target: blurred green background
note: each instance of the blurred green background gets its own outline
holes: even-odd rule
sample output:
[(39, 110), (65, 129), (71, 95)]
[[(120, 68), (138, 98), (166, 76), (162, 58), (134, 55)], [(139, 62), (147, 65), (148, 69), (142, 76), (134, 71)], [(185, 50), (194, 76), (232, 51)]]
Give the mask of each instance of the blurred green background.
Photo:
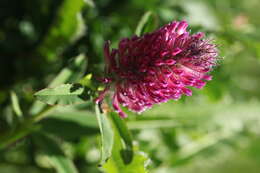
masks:
[[(95, 0), (4, 0), (0, 1), (0, 55), (1, 59), (0, 68), (0, 140), (2, 135), (18, 126), (21, 120), (38, 112), (39, 105), (35, 106), (33, 94), (37, 91), (48, 86), (58, 73), (65, 67), (72, 64), (70, 59), (79, 55), (84, 55), (89, 65), (84, 64), (81, 68), (68, 68), (79, 75), (63, 82), (75, 82), (86, 73), (95, 76), (102, 74), (103, 60), (103, 45), (106, 40), (110, 40), (115, 48), (120, 38), (133, 35), (139, 22), (144, 14), (149, 11), (151, 21), (147, 27), (157, 28), (173, 20), (188, 20), (190, 32), (203, 31), (218, 44), (221, 59), (213, 74), (213, 78), (203, 90), (194, 90), (193, 97), (184, 97), (180, 100), (158, 105), (141, 115), (130, 115), (126, 122), (133, 133), (133, 137), (141, 151), (149, 157), (148, 170), (152, 173), (246, 173), (260, 173), (260, 39), (260, 0)], [(60, 172), (54, 158), (57, 153), (63, 153), (69, 161), (75, 171), (81, 173), (98, 173), (102, 170), (97, 166), (100, 158), (99, 141), (99, 133), (92, 102), (73, 106), (59, 107), (46, 118), (35, 125), (36, 129), (25, 138), (0, 151), (0, 173), (45, 173)], [(13, 107), (17, 95), (20, 105), (20, 111)], [(48, 139), (42, 134), (48, 134)]]

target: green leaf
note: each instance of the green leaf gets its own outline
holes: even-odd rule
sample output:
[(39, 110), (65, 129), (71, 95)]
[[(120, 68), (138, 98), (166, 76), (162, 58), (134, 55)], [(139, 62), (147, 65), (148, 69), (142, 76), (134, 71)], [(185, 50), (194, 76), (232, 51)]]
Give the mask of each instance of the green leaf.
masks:
[[(147, 173), (146, 167), (147, 163), (147, 158), (144, 153), (138, 151), (138, 148), (132, 146), (133, 151), (130, 151), (126, 149), (126, 145), (131, 145), (132, 145), (132, 141), (130, 136), (130, 132), (127, 129), (125, 125), (122, 121), (118, 121), (118, 119), (114, 119), (116, 115), (120, 120), (120, 117), (114, 113), (108, 114), (110, 115), (113, 122), (114, 138), (114, 142), (113, 146), (112, 155), (108, 160), (102, 167), (106, 173), (123, 173), (121, 172), (128, 173)], [(124, 142), (122, 142), (122, 135), (123, 137)], [(133, 152), (130, 155), (129, 152)], [(118, 124), (121, 123), (121, 125)], [(131, 140), (131, 144), (130, 143)]]
[(45, 135), (44, 135), (37, 133), (34, 137), (36, 143), (41, 150), (43, 150), (43, 153), (47, 156), (47, 160), (58, 173), (76, 173), (78, 172), (72, 160), (66, 156), (60, 147), (60, 144), (52, 138)]
[(125, 145), (123, 146), (125, 146), (124, 150), (121, 151), (122, 155), (125, 162), (126, 163), (130, 163), (132, 161), (133, 157), (133, 145), (132, 138), (131, 134), (126, 125), (125, 121), (118, 116), (115, 112), (112, 112), (108, 115), (112, 118), (114, 125), (117, 128), (114, 130), (117, 130), (120, 136), (123, 140)]
[(95, 90), (95, 86), (94, 88), (92, 81), (91, 83), (92, 75), (93, 74), (88, 74), (82, 78), (79, 82), (81, 84), (84, 86), (85, 86), (92, 89), (93, 90)]
[(20, 107), (19, 100), (15, 92), (12, 91), (11, 94), (11, 98), (12, 106), (13, 110), (15, 113), (19, 118), (22, 117), (23, 114)]
[[(131, 164), (125, 165), (122, 160), (121, 157), (120, 152), (114, 152), (112, 158), (107, 161), (103, 166), (104, 171), (107, 173), (138, 173), (148, 173), (147, 169), (146, 171), (147, 157), (142, 153), (135, 153), (133, 161), (132, 160)], [(115, 146), (113, 147), (117, 147), (119, 146)]]
[(150, 11), (147, 12), (143, 15), (136, 28), (135, 34), (138, 36), (140, 36), (144, 34), (145, 33), (153, 31), (157, 26), (158, 24), (157, 19), (155, 14)]
[[(73, 110), (69, 110), (65, 107), (59, 107), (63, 109), (56, 108), (58, 110), (54, 112), (49, 115), (47, 119), (42, 120), (40, 123), (41, 127), (41, 131), (58, 136), (66, 140), (74, 140), (78, 139), (83, 136), (90, 135), (98, 134), (98, 126), (96, 118), (94, 112), (83, 111)], [(64, 130), (59, 130), (62, 129)]]
[(84, 88), (82, 85), (78, 84), (62, 84), (62, 85), (52, 88), (47, 88), (35, 93), (35, 97), (39, 100), (45, 103), (52, 105), (70, 105), (79, 103), (83, 103), (88, 99), (89, 95), (87, 88)]
[(84, 22), (81, 15), (80, 16), (80, 12), (85, 3), (84, 0), (64, 0), (57, 11), (53, 24), (51, 26), (47, 35), (38, 49), (41, 54), (45, 56), (50, 60), (56, 59), (63, 49), (67, 47), (69, 43), (74, 41), (81, 36), (85, 29), (84, 24)]
[(113, 145), (114, 135), (113, 131), (108, 118), (106, 114), (101, 113), (99, 108), (97, 104), (96, 107), (96, 112), (98, 124), (100, 129), (101, 137), (101, 159), (100, 164), (103, 165), (111, 155)]
[(68, 64), (69, 64), (67, 68), (66, 66), (52, 81), (49, 85), (49, 87), (53, 87), (57, 86), (66, 82), (77, 82), (83, 75), (87, 67), (87, 59), (85, 55), (81, 54), (76, 57), (71, 59)]
[[(81, 54), (74, 58), (72, 58), (72, 59), (67, 67), (63, 68), (60, 72), (51, 82), (48, 86), (49, 87), (54, 87), (62, 84), (66, 82), (77, 82), (83, 75), (87, 67), (87, 57), (82, 54)], [(29, 112), (30, 112), (31, 115), (35, 115), (36, 114), (43, 110), (43, 108), (47, 105), (37, 100), (36, 100), (31, 107)]]

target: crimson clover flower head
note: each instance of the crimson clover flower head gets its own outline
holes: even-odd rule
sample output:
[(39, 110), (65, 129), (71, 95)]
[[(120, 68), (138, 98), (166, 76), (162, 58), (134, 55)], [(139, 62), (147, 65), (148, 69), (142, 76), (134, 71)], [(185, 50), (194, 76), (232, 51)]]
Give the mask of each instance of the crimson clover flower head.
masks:
[(103, 80), (107, 87), (101, 92), (95, 103), (100, 103), (108, 92), (112, 90), (112, 103), (115, 110), (122, 118), (127, 116), (122, 110), (120, 105), (126, 107), (132, 111), (139, 113), (150, 108), (155, 104), (165, 102), (171, 99), (177, 100), (183, 95), (191, 96), (192, 92), (188, 87), (194, 87), (200, 89), (204, 87), (207, 81), (211, 80), (212, 77), (208, 74), (216, 64), (218, 53), (216, 46), (207, 39), (203, 39), (204, 34), (200, 32), (192, 35), (185, 30), (188, 26), (187, 21), (174, 21), (157, 30), (139, 37), (135, 36), (128, 38), (124, 38), (120, 41), (117, 49), (110, 50), (110, 45), (107, 41), (104, 46), (104, 52), (106, 64), (105, 71), (105, 76)]

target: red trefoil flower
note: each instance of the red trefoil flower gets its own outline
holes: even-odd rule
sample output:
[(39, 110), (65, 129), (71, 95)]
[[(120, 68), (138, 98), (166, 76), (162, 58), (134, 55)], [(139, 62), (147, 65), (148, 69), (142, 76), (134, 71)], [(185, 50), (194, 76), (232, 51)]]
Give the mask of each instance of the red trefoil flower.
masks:
[(212, 77), (208, 74), (216, 64), (218, 55), (218, 51), (215, 44), (211, 43), (210, 39), (203, 39), (204, 33), (199, 32), (193, 35), (186, 31), (188, 25), (186, 21), (174, 21), (157, 30), (139, 37), (135, 36), (128, 38), (124, 38), (120, 41), (117, 49), (110, 50), (110, 45), (107, 41), (104, 46), (104, 52), (106, 65), (105, 70), (104, 82), (106, 86), (104, 90), (100, 92), (99, 97), (95, 100), (97, 104), (101, 102), (108, 93), (112, 93), (112, 103), (115, 110), (122, 117), (128, 117), (121, 109), (120, 105), (126, 107), (132, 111), (139, 113), (150, 108), (155, 104), (165, 102), (171, 99), (178, 100), (183, 94), (191, 97), (192, 93), (190, 87), (194, 87), (200, 89), (204, 87), (207, 81), (211, 80)]

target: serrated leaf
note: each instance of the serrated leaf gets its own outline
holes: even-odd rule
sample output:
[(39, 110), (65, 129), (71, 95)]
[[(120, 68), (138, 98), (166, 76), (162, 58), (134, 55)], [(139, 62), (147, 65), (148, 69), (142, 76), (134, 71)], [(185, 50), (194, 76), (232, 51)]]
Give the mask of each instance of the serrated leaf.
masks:
[(153, 31), (157, 26), (157, 22), (155, 14), (150, 11), (149, 11), (145, 13), (140, 20), (136, 28), (135, 34), (138, 36), (140, 36), (144, 34), (145, 33)]
[[(87, 60), (85, 55), (81, 54), (74, 58), (72, 58), (72, 59), (67, 67), (63, 68), (58, 74), (51, 82), (48, 86), (49, 87), (54, 87), (62, 84), (68, 82), (77, 82), (83, 75), (87, 67)], [(38, 113), (43, 110), (43, 108), (47, 105), (37, 100), (36, 100), (31, 107), (29, 113), (30, 111), (30, 114), (34, 115)]]
[(37, 135), (34, 135), (35, 142), (41, 150), (43, 150), (45, 155), (46, 155), (49, 162), (52, 166), (57, 172), (58, 173), (76, 173), (78, 172), (72, 160), (66, 156), (60, 147), (60, 144), (52, 138), (42, 134), (37, 133)]
[(79, 103), (83, 103), (87, 98), (89, 93), (88, 92), (86, 88), (79, 84), (65, 84), (52, 88), (47, 88), (35, 93), (35, 97), (39, 100), (45, 103), (52, 105), (70, 105)]
[(114, 134), (108, 118), (106, 114), (102, 114), (99, 109), (98, 105), (96, 105), (96, 114), (99, 127), (101, 135), (101, 159), (100, 164), (103, 165), (111, 155), (112, 151), (113, 144), (114, 140)]
[(11, 94), (11, 98), (12, 106), (13, 110), (18, 117), (22, 117), (23, 114), (20, 107), (19, 100), (15, 92), (12, 91)]

